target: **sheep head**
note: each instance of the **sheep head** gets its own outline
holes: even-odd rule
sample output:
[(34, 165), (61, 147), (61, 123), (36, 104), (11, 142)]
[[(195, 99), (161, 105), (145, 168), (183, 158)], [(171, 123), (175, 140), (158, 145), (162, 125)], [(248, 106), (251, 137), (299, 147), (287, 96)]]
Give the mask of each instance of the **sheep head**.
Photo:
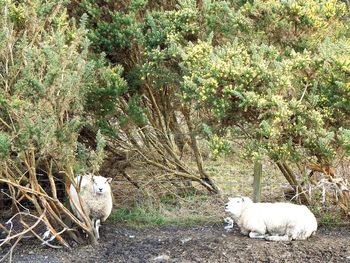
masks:
[(101, 195), (105, 193), (110, 191), (110, 184), (112, 180), (112, 178), (108, 178), (101, 176), (94, 176), (92, 177), (93, 185), (93, 190), (95, 194), (101, 194)]
[(225, 212), (227, 212), (231, 213), (235, 220), (236, 219), (240, 217), (243, 210), (246, 206), (247, 205), (252, 203), (252, 200), (248, 197), (235, 197), (233, 198), (229, 198), (229, 200), (225, 205)]

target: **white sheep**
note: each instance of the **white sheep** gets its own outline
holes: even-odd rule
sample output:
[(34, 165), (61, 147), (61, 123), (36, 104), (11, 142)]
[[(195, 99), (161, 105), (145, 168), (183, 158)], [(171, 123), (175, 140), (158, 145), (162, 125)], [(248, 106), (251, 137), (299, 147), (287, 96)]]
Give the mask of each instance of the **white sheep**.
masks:
[(316, 232), (317, 228), (317, 222), (314, 215), (306, 206), (287, 203), (253, 203), (249, 197), (236, 197), (234, 198), (229, 198), (229, 202), (225, 206), (225, 211), (231, 213), (235, 222), (237, 223), (240, 228), (242, 234), (247, 235), (251, 238), (258, 238), (270, 241), (280, 241), (301, 240), (305, 240)]
[[(75, 215), (81, 220), (83, 220), (82, 214), (84, 210), (86, 216), (88, 216), (91, 220), (94, 228), (95, 234), (97, 239), (99, 239), (99, 227), (101, 226), (101, 222), (105, 221), (111, 213), (113, 204), (112, 197), (112, 193), (110, 184), (113, 178), (107, 178), (100, 176), (96, 176), (89, 174), (90, 175), (78, 176), (74, 178), (77, 188), (71, 183), (70, 190), (70, 205)], [(78, 192), (80, 196), (80, 200), (79, 201)]]

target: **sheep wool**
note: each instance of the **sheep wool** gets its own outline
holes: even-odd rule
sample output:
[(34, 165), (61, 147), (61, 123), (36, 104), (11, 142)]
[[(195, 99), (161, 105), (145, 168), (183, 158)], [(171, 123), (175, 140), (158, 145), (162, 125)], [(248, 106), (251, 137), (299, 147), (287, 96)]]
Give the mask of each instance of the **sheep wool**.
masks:
[(265, 239), (269, 241), (280, 241), (301, 240), (305, 240), (316, 232), (317, 228), (317, 222), (314, 215), (306, 206), (287, 203), (253, 203), (249, 197), (237, 197), (233, 198), (230, 198), (225, 207), (225, 211), (231, 213), (234, 220), (240, 228), (242, 234), (247, 235), (252, 238), (256, 238)]
[(75, 177), (75, 183), (78, 189), (78, 192), (75, 186), (71, 183), (70, 190), (70, 204), (73, 212), (81, 221), (83, 211), (92, 221), (97, 239), (99, 238), (99, 232), (100, 222), (104, 221), (108, 218), (111, 213), (113, 204), (112, 197), (112, 193), (110, 184), (112, 179), (93, 175), (89, 174), (87, 175), (79, 176)]

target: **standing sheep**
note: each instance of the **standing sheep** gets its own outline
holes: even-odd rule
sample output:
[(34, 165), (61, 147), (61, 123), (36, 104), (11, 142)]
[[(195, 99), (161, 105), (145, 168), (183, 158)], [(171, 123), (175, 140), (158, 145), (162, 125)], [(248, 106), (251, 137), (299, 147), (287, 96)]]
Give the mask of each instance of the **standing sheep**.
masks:
[(253, 203), (249, 197), (237, 197), (233, 198), (229, 198), (229, 202), (225, 206), (225, 211), (231, 213), (235, 222), (237, 223), (243, 235), (247, 235), (251, 238), (256, 238), (265, 239), (269, 241), (280, 241), (301, 240), (305, 240), (316, 232), (317, 228), (317, 222), (315, 217), (311, 211), (306, 206), (287, 203)]
[[(84, 211), (86, 216), (88, 216), (91, 220), (94, 228), (95, 234), (97, 239), (99, 239), (99, 227), (101, 226), (101, 222), (105, 221), (111, 213), (113, 204), (112, 199), (112, 193), (110, 184), (113, 178), (107, 178), (100, 176), (95, 176), (90, 174), (90, 175), (79, 176), (75, 177), (75, 183), (77, 188), (71, 183), (70, 190), (70, 205), (75, 215), (81, 220), (83, 220), (82, 213), (83, 215), (82, 209)], [(79, 198), (78, 193), (80, 196), (80, 201)]]

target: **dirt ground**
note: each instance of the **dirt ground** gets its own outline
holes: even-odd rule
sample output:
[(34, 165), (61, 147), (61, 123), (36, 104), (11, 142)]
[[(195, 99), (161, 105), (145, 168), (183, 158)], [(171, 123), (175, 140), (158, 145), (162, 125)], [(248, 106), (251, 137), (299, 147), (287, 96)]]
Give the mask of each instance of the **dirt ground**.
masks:
[(350, 262), (350, 228), (320, 228), (315, 236), (306, 241), (298, 241), (277, 243), (250, 239), (240, 234), (236, 227), (230, 232), (226, 232), (221, 224), (210, 224), (191, 226), (170, 226), (137, 228), (116, 224), (108, 224), (101, 227), (101, 239), (97, 247), (76, 245), (70, 250), (58, 250), (40, 247), (37, 241), (31, 242), (27, 240), (17, 248), (13, 261), (17, 263), (58, 263), (85, 262), (89, 263), (96, 262), (100, 263), (121, 262), (181, 262), (185, 263), (196, 262), (271, 262), (275, 263), (290, 262), (308, 262), (312, 263), (323, 262)]

